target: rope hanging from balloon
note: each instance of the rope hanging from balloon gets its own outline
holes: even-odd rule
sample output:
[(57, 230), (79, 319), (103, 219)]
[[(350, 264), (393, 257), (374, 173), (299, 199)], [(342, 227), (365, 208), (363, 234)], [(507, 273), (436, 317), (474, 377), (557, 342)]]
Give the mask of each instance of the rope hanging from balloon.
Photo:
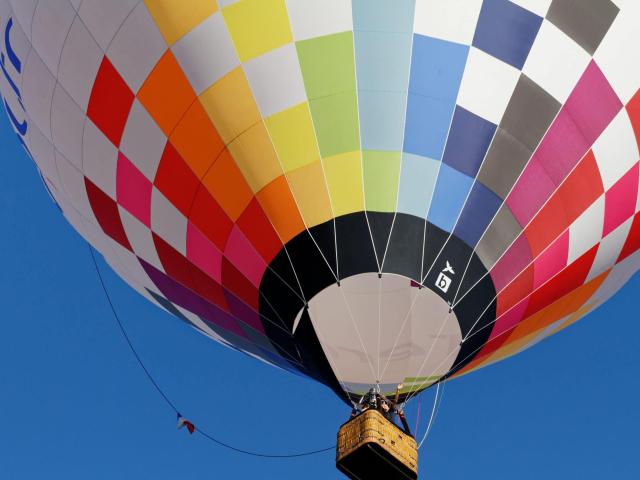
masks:
[(421, 440), (418, 444), (418, 449), (420, 449), (428, 437), (430, 433), (432, 428), (440, 406), (444, 392), (444, 383), (438, 382), (436, 386), (436, 391), (431, 413), (427, 427), (423, 436)]
[(324, 453), (335, 449), (335, 445), (320, 449), (297, 453), (273, 454), (251, 451), (239, 448), (222, 441), (186, 420), (175, 405), (153, 377), (141, 358), (131, 340), (123, 323), (120, 318), (107, 288), (94, 253), (94, 249), (88, 245), (94, 268), (96, 272), (99, 282), (119, 330), (137, 362), (152, 385), (164, 401), (174, 412), (177, 416), (179, 421), (179, 426), (186, 426), (190, 433), (194, 432), (199, 434), (204, 438), (226, 449), (242, 454), (256, 457), (282, 459), (301, 457)]

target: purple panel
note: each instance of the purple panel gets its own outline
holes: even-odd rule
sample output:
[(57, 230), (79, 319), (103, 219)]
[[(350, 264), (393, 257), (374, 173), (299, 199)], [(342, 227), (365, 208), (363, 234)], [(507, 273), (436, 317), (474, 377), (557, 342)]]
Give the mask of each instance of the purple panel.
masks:
[(473, 186), (471, 192), (464, 208), (461, 214), (454, 232), (455, 235), (473, 248), (477, 243), (496, 213), (502, 202), (498, 196), (482, 184), (476, 181)]
[(229, 292), (225, 291), (225, 297), (228, 305), (233, 317), (241, 321), (263, 335), (265, 334), (260, 315), (252, 308)]
[(175, 281), (154, 267), (142, 260), (140, 261), (144, 269), (156, 286), (169, 301), (190, 311), (204, 320), (212, 323), (243, 338), (247, 338), (243, 330), (236, 322), (234, 318), (216, 306), (208, 302), (204, 299)]
[(443, 158), (443, 162), (471, 177), (475, 177), (486, 154), (495, 132), (497, 126), (459, 106), (456, 106)]
[(537, 35), (542, 22), (542, 18), (508, 0), (484, 0), (473, 40), (473, 45), (491, 55), (519, 69), (523, 67), (532, 45)]

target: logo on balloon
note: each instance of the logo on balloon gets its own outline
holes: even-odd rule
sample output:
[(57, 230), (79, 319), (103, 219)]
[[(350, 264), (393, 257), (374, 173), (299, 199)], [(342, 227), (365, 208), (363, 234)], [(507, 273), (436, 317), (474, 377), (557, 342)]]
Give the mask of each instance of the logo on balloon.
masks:
[(446, 261), (446, 266), (440, 273), (437, 278), (435, 283), (436, 287), (440, 289), (443, 293), (447, 293), (450, 287), (453, 279), (446, 274), (456, 275), (454, 270), (448, 261)]
[(13, 18), (9, 18), (4, 33), (4, 51), (0, 52), (0, 68), (8, 84), (15, 95), (14, 104), (20, 107), (21, 111), (17, 114), (8, 103), (7, 98), (2, 98), (6, 112), (23, 147), (31, 155), (24, 139), (27, 133), (28, 127), (26, 116), (26, 111), (23, 104), (22, 95), (17, 83), (14, 79), (11, 70), (13, 70), (19, 77), (22, 72), (22, 63), (12, 46), (11, 41), (11, 30), (13, 26)]

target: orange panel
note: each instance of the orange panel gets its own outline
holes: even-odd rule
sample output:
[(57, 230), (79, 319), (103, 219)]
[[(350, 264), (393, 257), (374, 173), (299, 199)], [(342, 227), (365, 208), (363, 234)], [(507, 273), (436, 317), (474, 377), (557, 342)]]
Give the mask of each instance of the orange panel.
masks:
[(170, 138), (172, 143), (185, 161), (196, 174), (198, 178), (202, 178), (213, 163), (224, 149), (224, 145), (217, 132), (203, 108), (199, 102), (194, 102), (175, 129)]
[(264, 211), (274, 226), (284, 244), (305, 229), (305, 227), (295, 202), (288, 185), (284, 177), (280, 176), (263, 188), (257, 195), (258, 200)]
[(170, 50), (162, 57), (143, 85), (138, 94), (138, 98), (166, 135), (169, 136), (176, 125), (195, 99), (196, 95), (190, 84)]
[(203, 184), (223, 208), (228, 216), (234, 221), (238, 218), (247, 206), (253, 197), (253, 194), (239, 169), (228, 150), (225, 149), (206, 174), (203, 180)]
[(529, 334), (545, 328), (564, 317), (568, 316), (578, 310), (582, 305), (586, 303), (600, 286), (606, 277), (606, 275), (601, 275), (582, 285), (552, 304), (536, 313), (518, 325), (506, 343), (510, 343)]

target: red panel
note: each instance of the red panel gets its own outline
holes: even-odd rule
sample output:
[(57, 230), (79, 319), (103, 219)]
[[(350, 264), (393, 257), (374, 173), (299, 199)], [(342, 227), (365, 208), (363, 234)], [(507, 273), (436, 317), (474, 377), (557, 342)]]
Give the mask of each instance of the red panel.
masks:
[(194, 265), (185, 257), (154, 233), (153, 236), (154, 242), (159, 257), (167, 275), (191, 290), (201, 297), (216, 305), (224, 311), (229, 312), (229, 308), (227, 304), (222, 286), (209, 277), (209, 276)]
[(222, 282), (225, 288), (236, 296), (241, 299), (255, 310), (259, 312), (259, 296), (257, 288), (250, 283), (229, 261), (226, 257), (223, 257), (222, 262)]
[(510, 284), (499, 293), (497, 297), (497, 306), (496, 317), (499, 317), (509, 310), (532, 292), (533, 285), (534, 271), (533, 265), (530, 265)]
[(200, 185), (200, 181), (179, 154), (170, 142), (167, 142), (156, 175), (154, 182), (155, 185), (165, 196), (184, 216), (188, 216), (192, 206), (196, 192)]
[(533, 294), (530, 298), (529, 304), (524, 318), (526, 318), (571, 292), (580, 286), (584, 283), (591, 268), (597, 252), (599, 245), (596, 245), (566, 268), (537, 290)]
[(592, 151), (589, 151), (585, 157), (578, 165), (568, 178), (564, 182), (558, 190), (557, 195), (561, 198), (567, 217), (568, 224), (572, 223), (598, 198), (604, 193), (604, 189), (596, 160)]
[(88, 106), (87, 115), (114, 145), (119, 147), (133, 101), (134, 95), (120, 75), (105, 55), (95, 80)]
[(640, 249), (640, 213), (637, 213), (634, 218), (627, 238), (623, 248), (618, 259), (616, 263), (620, 262)]
[(525, 230), (525, 235), (531, 248), (533, 258), (535, 258), (555, 240), (569, 225), (562, 201), (561, 197), (554, 195), (537, 215)]
[(226, 243), (233, 226), (233, 223), (226, 214), (222, 208), (205, 188), (199, 188), (195, 196), (193, 207), (190, 213), (190, 220), (209, 240), (217, 246), (220, 251), (224, 251)]
[(627, 105), (626, 109), (630, 118), (639, 148), (640, 148), (640, 90), (638, 90), (634, 96)]
[(247, 238), (268, 264), (277, 254), (281, 250), (283, 245), (273, 227), (255, 198), (254, 198), (239, 218), (237, 224)]
[(132, 248), (129, 242), (120, 218), (117, 203), (88, 179), (85, 176), (85, 185), (89, 201), (94, 214), (104, 233), (132, 252)]

